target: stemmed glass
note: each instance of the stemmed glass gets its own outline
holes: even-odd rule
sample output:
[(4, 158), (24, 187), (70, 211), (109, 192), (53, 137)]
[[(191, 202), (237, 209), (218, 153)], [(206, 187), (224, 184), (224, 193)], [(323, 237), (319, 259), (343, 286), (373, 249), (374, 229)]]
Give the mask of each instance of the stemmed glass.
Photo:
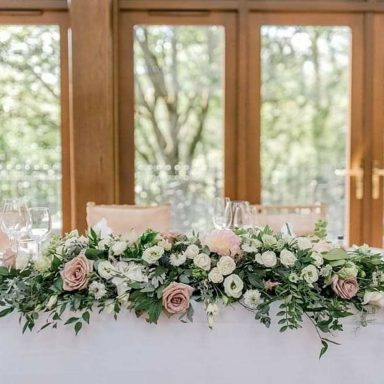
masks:
[(216, 229), (224, 229), (230, 227), (232, 220), (232, 212), (230, 204), (230, 199), (225, 197), (218, 197), (214, 199), (213, 214), (213, 223)]
[(252, 227), (252, 219), (251, 208), (249, 202), (245, 201), (233, 201), (232, 204), (233, 218), (232, 223), (233, 227), (246, 228)]
[(32, 238), (36, 241), (37, 245), (37, 255), (40, 255), (41, 249), (41, 245), (44, 239), (47, 237), (51, 230), (51, 217), (50, 213), (49, 208), (45, 207), (34, 207), (29, 209), (29, 212), (31, 220), (31, 227), (30, 231)]
[(18, 249), (18, 242), (20, 238), (23, 234), (27, 233), (30, 227), (30, 218), (27, 206), (25, 202), (21, 199), (17, 198), (13, 198), (11, 199), (5, 199), (4, 201), (1, 218), (1, 228), (7, 235), (10, 241), (11, 247), (12, 250), (17, 251)]

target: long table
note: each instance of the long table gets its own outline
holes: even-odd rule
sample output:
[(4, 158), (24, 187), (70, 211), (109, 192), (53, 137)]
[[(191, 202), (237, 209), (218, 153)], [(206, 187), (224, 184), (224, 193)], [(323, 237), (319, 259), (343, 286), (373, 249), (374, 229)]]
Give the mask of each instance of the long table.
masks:
[(163, 316), (157, 325), (149, 325), (142, 319), (137, 319), (133, 313), (123, 312), (117, 321), (107, 314), (94, 314), (89, 325), (76, 337), (71, 326), (62, 326), (56, 330), (49, 329), (22, 335), (16, 314), (0, 320), (0, 384), (7, 384), (89, 384), (115, 383), (136, 384), (216, 384), (256, 383), (265, 384), (323, 384), (327, 383), (344, 384), (384, 384), (383, 362), (384, 356), (384, 333), (383, 314), (377, 313), (375, 322), (364, 328), (358, 328), (358, 323), (351, 319), (345, 324), (345, 332), (336, 336), (342, 346), (331, 346), (329, 351), (320, 361), (318, 357), (320, 346), (316, 333), (309, 323), (305, 323), (302, 329), (281, 334), (275, 324), (268, 329), (254, 320), (253, 315), (240, 306), (223, 308), (212, 331), (208, 328), (202, 306), (195, 303), (194, 323), (183, 324), (175, 317), (169, 319)]

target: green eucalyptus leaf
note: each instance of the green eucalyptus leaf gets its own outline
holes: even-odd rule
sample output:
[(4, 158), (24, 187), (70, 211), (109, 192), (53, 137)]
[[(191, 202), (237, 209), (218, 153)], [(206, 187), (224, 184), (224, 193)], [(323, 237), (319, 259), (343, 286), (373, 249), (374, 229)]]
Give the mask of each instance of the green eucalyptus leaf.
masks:
[(345, 260), (349, 258), (350, 257), (347, 252), (343, 249), (342, 248), (338, 248), (332, 250), (323, 256), (324, 259), (328, 261)]

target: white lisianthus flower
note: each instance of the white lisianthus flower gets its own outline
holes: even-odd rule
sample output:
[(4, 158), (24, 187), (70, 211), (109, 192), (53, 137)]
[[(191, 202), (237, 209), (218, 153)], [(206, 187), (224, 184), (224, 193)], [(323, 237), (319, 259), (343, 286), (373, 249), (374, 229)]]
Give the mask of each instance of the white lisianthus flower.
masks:
[(312, 243), (310, 239), (305, 237), (299, 237), (295, 240), (297, 241), (297, 246), (299, 250), (306, 250), (312, 248)]
[(108, 280), (112, 278), (113, 277), (115, 272), (116, 272), (114, 267), (111, 263), (111, 262), (104, 260), (97, 262), (97, 271), (100, 276), (104, 279)]
[(257, 309), (258, 305), (262, 302), (261, 295), (260, 291), (259, 291), (256, 289), (251, 289), (253, 290), (248, 290), (244, 293), (243, 297), (244, 303), (245, 306), (251, 309)]
[(223, 282), (224, 278), (222, 274), (218, 268), (216, 267), (215, 267), (209, 272), (208, 277), (209, 281), (216, 284), (221, 283)]
[(258, 248), (253, 245), (252, 243), (246, 242), (242, 244), (241, 247), (242, 250), (247, 253), (254, 253), (258, 251)]
[(186, 254), (184, 253), (174, 253), (170, 255), (169, 260), (171, 265), (175, 267), (177, 267), (185, 263), (187, 259)]
[(42, 255), (40, 255), (34, 260), (34, 264), (35, 268), (38, 272), (43, 273), (49, 270), (50, 267), (52, 262), (50, 258)]
[(273, 235), (265, 234), (263, 235), (262, 236), (262, 241), (264, 246), (268, 248), (269, 248), (273, 247), (277, 245), (277, 240)]
[(126, 275), (130, 280), (138, 282), (148, 282), (148, 279), (146, 267), (143, 265), (132, 262), (128, 264), (128, 268), (126, 272)]
[(194, 244), (190, 244), (185, 251), (185, 253), (186, 257), (190, 259), (194, 259), (199, 253), (200, 251), (198, 246)]
[(260, 264), (263, 265), (263, 261), (262, 260), (260, 252), (259, 254), (258, 252), (255, 256), (255, 261)]
[(305, 280), (307, 283), (311, 285), (318, 280), (319, 277), (317, 269), (314, 265), (311, 264), (303, 268), (301, 272), (301, 278)]
[(98, 300), (105, 296), (106, 294), (106, 288), (104, 284), (96, 281), (94, 281), (90, 284), (89, 289), (89, 293), (91, 294)]
[(291, 274), (290, 272), (289, 278), (288, 276), (289, 281), (293, 283), (297, 283), (300, 279), (298, 275), (297, 274), (297, 273), (292, 272)]
[(112, 245), (111, 250), (113, 254), (113, 255), (117, 256), (122, 255), (127, 248), (128, 244), (126, 242), (122, 241), (117, 241)]
[(277, 263), (277, 258), (275, 252), (271, 251), (267, 251), (265, 252), (260, 255), (261, 264), (268, 268), (270, 268), (274, 267)]
[(219, 260), (217, 264), (217, 267), (222, 275), (224, 276), (229, 275), (236, 269), (236, 264), (233, 258), (229, 256), (222, 256)]
[(194, 257), (193, 262), (196, 266), (206, 271), (209, 271), (211, 267), (211, 261), (210, 257), (206, 254), (205, 253), (201, 253)]
[(368, 304), (373, 306), (380, 307), (380, 308), (384, 307), (384, 292), (378, 291), (366, 291), (364, 295), (363, 302), (364, 306)]
[(294, 265), (297, 259), (294, 253), (286, 249), (283, 249), (280, 254), (280, 261), (282, 265), (286, 267), (290, 267)]
[(224, 290), (227, 296), (235, 298), (240, 298), (241, 294), (242, 296), (242, 291), (244, 287), (244, 284), (240, 277), (236, 274), (233, 274), (226, 277), (223, 284), (224, 286)]
[(121, 241), (128, 242), (126, 243), (134, 244), (137, 240), (139, 236), (138, 235), (135, 230), (132, 229), (132, 230), (121, 235)]
[(51, 310), (55, 305), (57, 303), (58, 297), (57, 295), (52, 295), (49, 299), (46, 305), (46, 308), (49, 310)]
[(159, 241), (157, 245), (165, 249), (165, 251), (170, 251), (172, 247), (172, 245), (168, 240), (164, 239), (163, 239)]
[(145, 249), (141, 258), (149, 264), (153, 264), (155, 263), (163, 256), (164, 252), (164, 248), (163, 248), (159, 246), (152, 246), (152, 247)]
[(319, 268), (323, 265), (324, 261), (324, 260), (321, 254), (316, 252), (315, 252), (311, 254), (311, 258), (313, 259), (313, 264)]

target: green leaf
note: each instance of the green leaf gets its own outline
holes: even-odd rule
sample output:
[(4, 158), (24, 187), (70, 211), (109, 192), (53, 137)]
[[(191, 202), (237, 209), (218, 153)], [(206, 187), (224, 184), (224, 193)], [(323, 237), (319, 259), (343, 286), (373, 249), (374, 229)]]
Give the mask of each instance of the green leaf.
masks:
[(64, 324), (65, 325), (73, 323), (79, 320), (79, 318), (77, 317), (72, 317), (68, 319)]
[(343, 249), (342, 248), (338, 248), (332, 250), (323, 256), (324, 259), (328, 261), (345, 260), (349, 258), (350, 257), (347, 252)]
[(157, 323), (157, 321), (160, 316), (162, 309), (162, 301), (159, 300), (159, 301), (154, 302), (150, 307), (148, 311), (148, 322), (153, 323)]
[(63, 290), (63, 281), (60, 275), (54, 282), (53, 285), (54, 290), (60, 292)]
[(60, 258), (59, 260), (59, 258), (55, 256), (52, 261), (51, 266), (53, 270), (56, 270), (61, 266), (62, 262)]
[(13, 312), (14, 308), (15, 307), (8, 307), (10, 308), (6, 308), (0, 311), (0, 318), (3, 317), (4, 317), (9, 314)]
[(89, 248), (85, 251), (85, 255), (88, 259), (93, 260), (103, 259), (107, 259), (108, 256), (104, 251), (96, 249)]
[(0, 266), (0, 276), (8, 276), (10, 273), (9, 269), (3, 266)]
[(328, 348), (328, 344), (327, 341), (326, 341), (322, 339), (321, 341), (322, 345), (321, 351), (320, 352), (319, 359), (321, 359), (323, 355), (327, 352)]
[(87, 323), (89, 324), (90, 317), (90, 313), (87, 311), (83, 313), (82, 316), (83, 320)]
[(82, 324), (80, 321), (76, 323), (74, 327), (76, 334), (77, 335), (81, 329), (82, 328)]

